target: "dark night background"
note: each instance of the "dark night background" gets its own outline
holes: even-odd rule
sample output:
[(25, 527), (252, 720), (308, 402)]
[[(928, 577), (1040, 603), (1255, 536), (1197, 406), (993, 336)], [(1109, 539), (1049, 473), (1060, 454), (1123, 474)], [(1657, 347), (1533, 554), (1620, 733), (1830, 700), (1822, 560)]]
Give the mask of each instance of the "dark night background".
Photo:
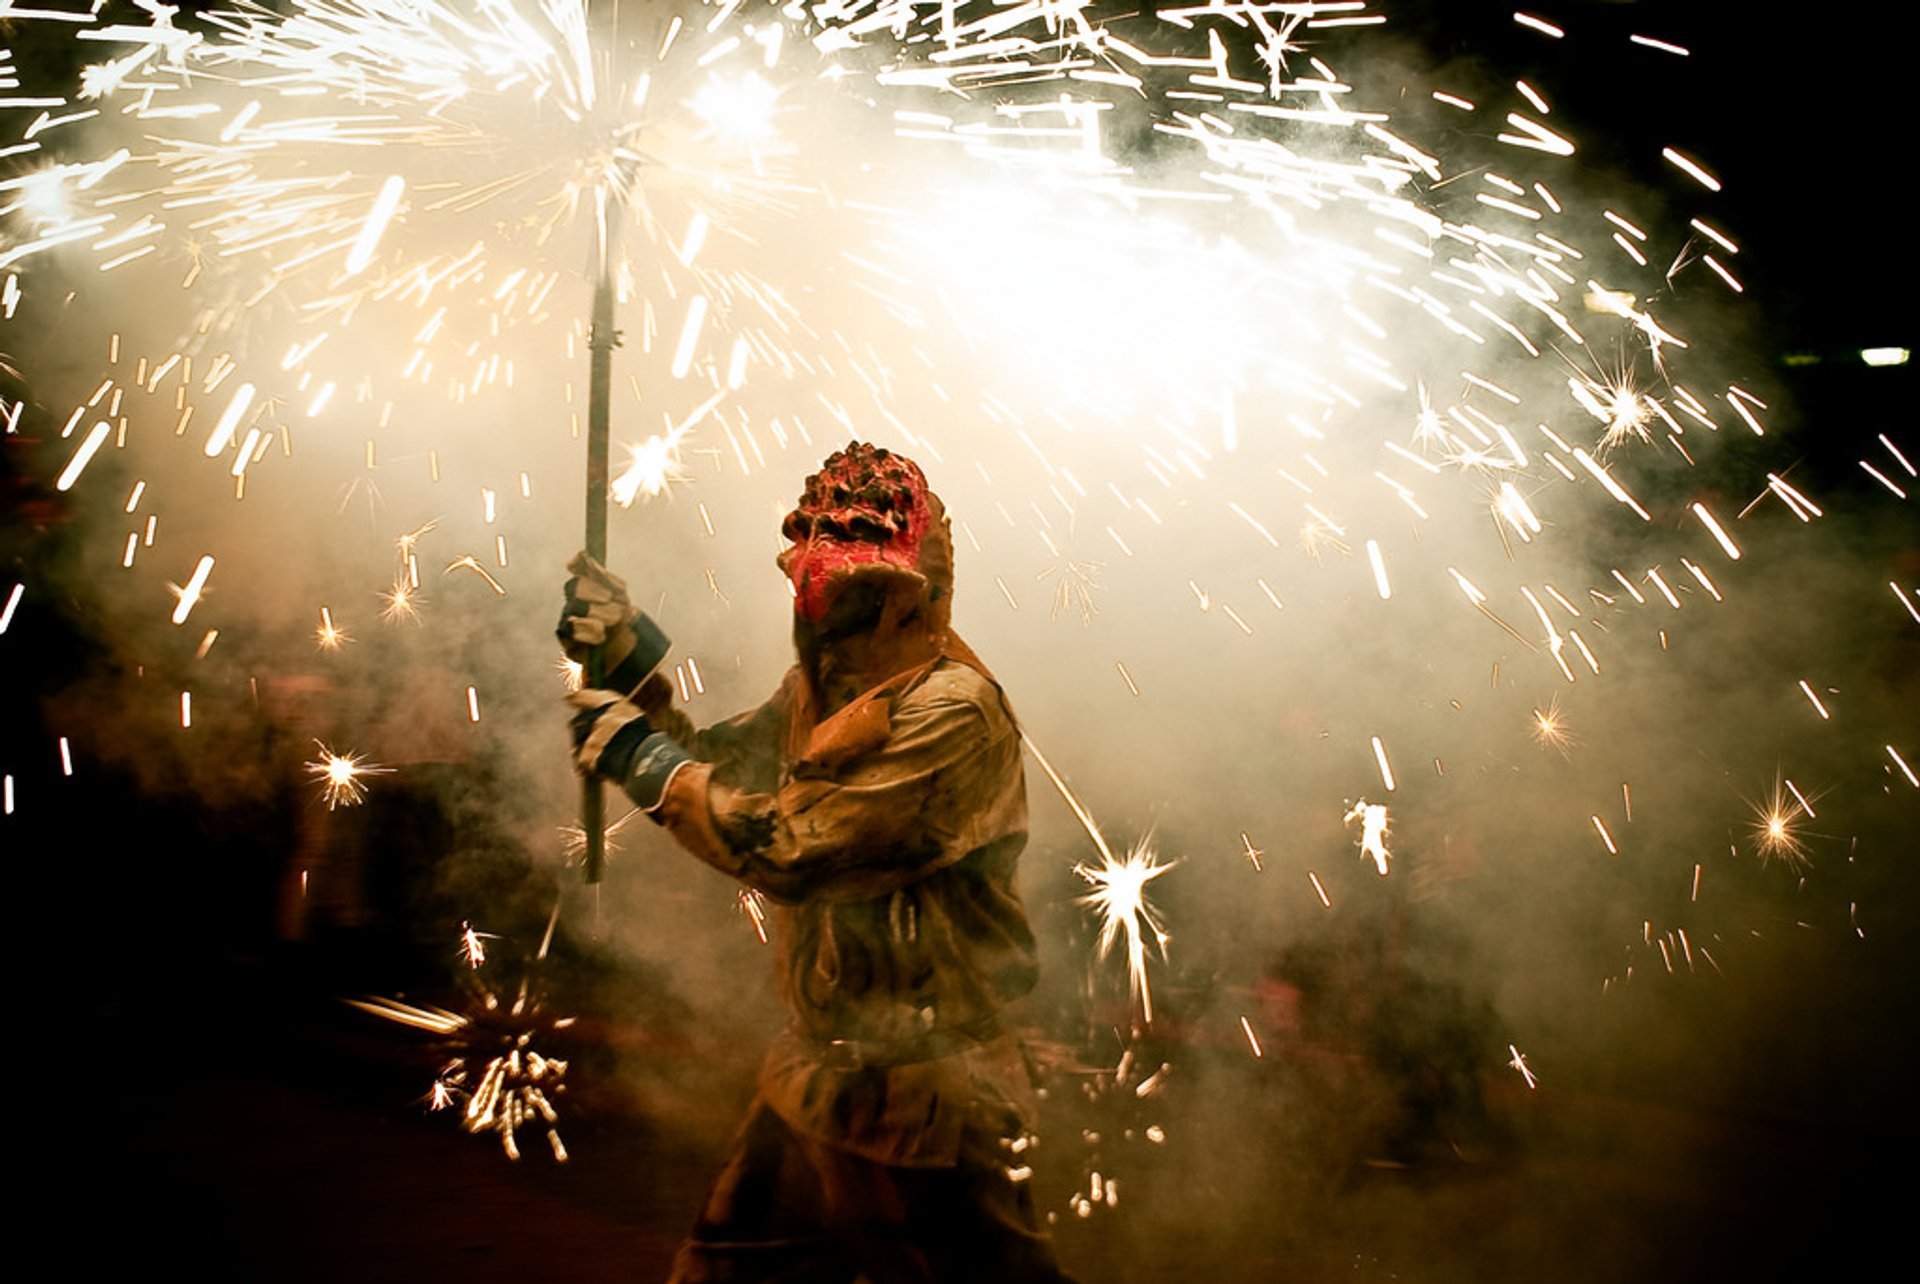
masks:
[[(722, 1044), (699, 1013), (659, 999), (665, 988), (566, 927), (545, 970), (555, 1009), (579, 1011), (563, 1132), (574, 1159), (553, 1165), (536, 1130), (519, 1165), (419, 1104), (438, 1060), (426, 1041), (347, 1009), (340, 997), (384, 993), (457, 1003), (459, 891), (427, 868), (453, 851), (474, 883), (514, 888), (493, 921), (517, 928), (497, 965), (508, 975), (552, 903), (554, 873), (533, 867), (491, 816), (448, 800), (511, 793), (488, 761), (418, 765), (316, 835), (300, 818), (310, 799), (297, 716), (230, 730), (227, 770), (286, 777), (239, 806), (209, 806), (195, 783), (156, 799), (131, 761), (60, 775), (48, 717), (100, 675), (84, 602), (28, 598), (0, 643), (0, 755), (22, 798), (59, 800), (0, 820), (0, 845), (14, 874), (11, 1064), (16, 1173), (57, 1242), (58, 1274), (85, 1278), (152, 1270), (231, 1280), (605, 1280), (659, 1277), (719, 1158), (758, 1051)], [(1257, 1063), (1240, 1048), (1182, 1039), (1182, 986), (1168, 987), (1166, 1027), (1148, 1043), (1178, 1066), (1183, 1092), (1154, 1117), (1168, 1129), (1163, 1161), (1130, 1165), (1119, 1210), (1059, 1229), (1065, 1258), (1085, 1281), (1231, 1280), (1784, 1279), (1881, 1272), (1903, 1234), (1919, 1120), (1910, 1090), (1920, 870), (1861, 882), (1873, 932), (1787, 931), (1718, 986), (1672, 990), (1608, 1009), (1584, 1038), (1619, 1051), (1613, 1066), (1564, 1069), (1533, 1094), (1497, 1064), (1483, 1074), (1487, 1122), (1460, 1155), (1417, 1150), (1380, 1166), (1374, 1144), (1318, 1122), (1380, 1091), (1393, 1047), (1360, 1055), (1312, 1042)], [(1910, 197), (1896, 196), (1911, 112), (1911, 21), (1903, 11), (1876, 27), (1695, 0), (1691, 3), (1556, 3), (1530, 8), (1600, 48), (1599, 31), (1651, 33), (1692, 48), (1686, 75), (1649, 82), (1626, 64), (1555, 57), (1500, 4), (1385, 5), (1395, 25), (1434, 53), (1525, 74), (1531, 58), (1593, 168), (1639, 189), (1673, 184), (1661, 144), (1707, 159), (1725, 184), (1720, 222), (1740, 235), (1750, 334), (1786, 399), (1772, 421), (1801, 452), (1796, 473), (1835, 497), (1872, 488), (1855, 463), (1882, 431), (1913, 448), (1913, 368), (1868, 369), (1856, 357), (1863, 345), (1913, 346)], [(51, 580), (71, 558), (79, 519), (52, 496), (37, 443), (9, 438), (1, 463), (0, 587)], [(367, 869), (370, 912), (313, 924), (302, 942), (281, 940), (277, 850), (336, 843)], [(1068, 1074), (1049, 1104), (1058, 1170), (1039, 1160), (1047, 1207), (1059, 1208), (1076, 1171), (1073, 1131), (1147, 1126), (1081, 1094)], [(1911, 803), (1878, 814), (1878, 846), (1915, 854)], [(743, 1022), (777, 1020), (758, 970), (742, 981)], [(675, 910), (737, 934), (729, 907), (688, 904)], [(1894, 536), (1910, 582), (1920, 566), (1912, 525)], [(1230, 1125), (1201, 1103), (1242, 1102)]]

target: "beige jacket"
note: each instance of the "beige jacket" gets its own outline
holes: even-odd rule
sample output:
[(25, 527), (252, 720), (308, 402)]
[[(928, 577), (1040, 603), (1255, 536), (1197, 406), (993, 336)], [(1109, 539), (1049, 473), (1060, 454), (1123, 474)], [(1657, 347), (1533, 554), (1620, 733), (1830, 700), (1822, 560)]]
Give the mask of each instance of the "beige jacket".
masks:
[(1018, 1041), (999, 1030), (998, 1012), (1035, 984), (1034, 941), (1013, 881), (1028, 822), (1019, 736), (1003, 693), (957, 642), (934, 659), (880, 683), (824, 720), (813, 720), (806, 681), (796, 667), (766, 705), (704, 731), (675, 734), (699, 760), (675, 774), (656, 817), (697, 857), (774, 901), (782, 989), (793, 1019), (768, 1054), (761, 1076), (761, 1096), (795, 1130), (886, 1164), (940, 1167), (954, 1162), (969, 1111), (1028, 1112), (1029, 1079)]

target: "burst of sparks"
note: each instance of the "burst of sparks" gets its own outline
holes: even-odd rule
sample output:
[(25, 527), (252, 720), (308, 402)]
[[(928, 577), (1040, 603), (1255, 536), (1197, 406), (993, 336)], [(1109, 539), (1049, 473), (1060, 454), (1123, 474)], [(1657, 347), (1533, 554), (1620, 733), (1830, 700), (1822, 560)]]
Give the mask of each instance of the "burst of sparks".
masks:
[(329, 811), (341, 806), (357, 805), (364, 799), (367, 789), (366, 777), (378, 774), (389, 774), (392, 769), (365, 761), (361, 754), (338, 754), (322, 742), (316, 741), (320, 757), (305, 764), (307, 772), (322, 782), (323, 796)]
[(390, 624), (418, 622), (418, 605), (421, 595), (402, 577), (396, 580), (391, 588), (380, 595), (384, 604), (381, 610), (381, 619)]
[(666, 434), (650, 436), (640, 443), (630, 446), (628, 465), (612, 482), (611, 493), (614, 500), (624, 506), (630, 506), (638, 498), (653, 499), (668, 491), (671, 485), (689, 480), (691, 475), (682, 458), (682, 446), (687, 430), (678, 428)]
[[(529, 1126), (542, 1127), (554, 1159), (565, 1163), (569, 1157), (558, 1130), (558, 1101), (565, 1091), (569, 1062), (542, 1050), (548, 1040), (573, 1025), (573, 1018), (551, 1015), (527, 974), (509, 1000), (476, 980), (470, 982), (468, 1010), (460, 1012), (380, 997), (347, 1001), (358, 1010), (437, 1036), (450, 1052), (426, 1095), (429, 1110), (452, 1108), (462, 1097), (461, 1123), (470, 1134), (493, 1133), (509, 1159), (520, 1159), (519, 1132)], [(484, 936), (463, 925), (460, 951), (470, 958)], [(534, 962), (545, 958), (557, 920), (557, 904)], [(485, 962), (483, 951), (473, 965), (476, 970)]]
[(1532, 710), (1533, 739), (1540, 745), (1556, 750), (1564, 756), (1574, 742), (1569, 729), (1567, 717), (1560, 705), (1560, 698), (1556, 693), (1549, 701), (1545, 709), (1536, 708)]
[(353, 639), (347, 630), (336, 623), (332, 616), (329, 608), (321, 607), (321, 622), (317, 627), (315, 632), (316, 644), (320, 650), (336, 650)]
[(1750, 831), (1755, 850), (1763, 862), (1778, 860), (1792, 869), (1806, 869), (1811, 863), (1809, 850), (1801, 834), (1800, 823), (1810, 812), (1798, 791), (1777, 777), (1767, 796), (1753, 806), (1754, 816)]
[[(566, 825), (560, 829), (563, 860), (570, 866), (576, 865), (583, 859), (586, 848), (585, 832), (577, 825)], [(618, 847), (617, 841), (634, 821), (638, 817), (644, 814), (636, 807), (604, 825), (604, 850), (608, 856), (613, 855)]]
[(1144, 839), (1119, 860), (1104, 852), (1100, 866), (1078, 863), (1073, 871), (1093, 888), (1077, 902), (1095, 909), (1099, 915), (1098, 955), (1105, 959), (1119, 940), (1125, 939), (1130, 996), (1140, 1003), (1143, 1020), (1150, 1025), (1154, 1016), (1147, 968), (1148, 941), (1163, 958), (1169, 938), (1146, 894), (1147, 885), (1174, 867), (1177, 862), (1162, 863)]

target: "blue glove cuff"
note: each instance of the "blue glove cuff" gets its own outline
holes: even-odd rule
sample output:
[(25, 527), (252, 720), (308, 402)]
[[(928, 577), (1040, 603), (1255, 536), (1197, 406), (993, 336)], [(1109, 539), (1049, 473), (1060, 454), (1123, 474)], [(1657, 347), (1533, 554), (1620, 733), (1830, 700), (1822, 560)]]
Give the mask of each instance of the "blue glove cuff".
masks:
[(655, 622), (643, 612), (637, 612), (628, 625), (634, 636), (634, 646), (613, 671), (603, 676), (601, 686), (631, 695), (659, 665), (671, 647), (671, 642)]
[(644, 811), (651, 812), (659, 807), (673, 775), (684, 765), (695, 759), (666, 733), (655, 731), (638, 744), (630, 765), (618, 780), (631, 800)]

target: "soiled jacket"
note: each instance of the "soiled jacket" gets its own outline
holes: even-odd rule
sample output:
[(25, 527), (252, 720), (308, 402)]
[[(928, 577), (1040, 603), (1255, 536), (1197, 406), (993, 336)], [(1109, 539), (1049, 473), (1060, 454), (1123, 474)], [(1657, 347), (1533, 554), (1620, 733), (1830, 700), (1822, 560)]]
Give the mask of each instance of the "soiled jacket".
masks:
[(882, 682), (820, 722), (812, 717), (805, 678), (796, 667), (766, 705), (698, 733), (678, 733), (698, 760), (676, 773), (656, 817), (696, 856), (774, 902), (780, 978), (792, 1023), (771, 1048), (761, 1074), (761, 1096), (794, 1130), (885, 1164), (922, 1167), (954, 1164), (970, 1111), (1028, 1113), (1029, 1080), (1019, 1043), (999, 1029), (998, 1012), (1035, 984), (1034, 941), (1013, 880), (1028, 820), (1018, 734), (1000, 689), (975, 663), (942, 655)]

